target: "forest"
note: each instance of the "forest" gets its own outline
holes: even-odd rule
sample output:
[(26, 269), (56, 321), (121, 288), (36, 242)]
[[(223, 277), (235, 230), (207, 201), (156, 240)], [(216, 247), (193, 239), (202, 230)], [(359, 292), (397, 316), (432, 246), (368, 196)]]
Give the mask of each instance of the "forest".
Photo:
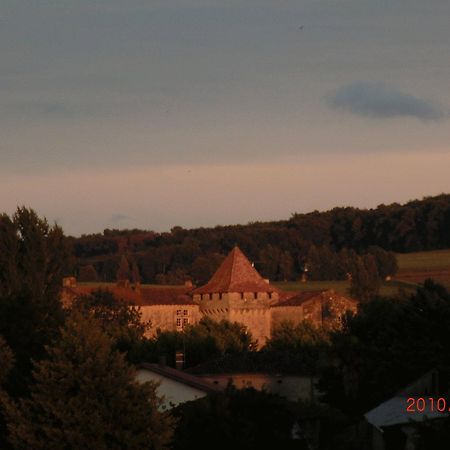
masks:
[(82, 281), (114, 281), (120, 278), (128, 278), (146, 283), (177, 284), (189, 279), (198, 284), (208, 280), (228, 252), (237, 244), (264, 276), (274, 281), (297, 280), (306, 272), (310, 280), (333, 280), (346, 279), (351, 268), (360, 259), (372, 254), (382, 277), (394, 274), (397, 267), (392, 252), (404, 253), (417, 251), (450, 248), (450, 194), (442, 194), (400, 204), (381, 205), (372, 209), (360, 209), (352, 207), (337, 207), (325, 212), (295, 213), (287, 220), (267, 222), (253, 222), (246, 225), (217, 226), (212, 228), (185, 229), (176, 225), (168, 232), (160, 233), (138, 229), (126, 230), (106, 229), (101, 233), (68, 238), (72, 251), (70, 271)]

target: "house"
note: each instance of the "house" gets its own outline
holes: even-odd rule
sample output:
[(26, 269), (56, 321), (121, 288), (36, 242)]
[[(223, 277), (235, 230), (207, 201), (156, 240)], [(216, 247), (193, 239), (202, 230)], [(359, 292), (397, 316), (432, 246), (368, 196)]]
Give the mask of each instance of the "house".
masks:
[(206, 396), (207, 394), (215, 392), (221, 392), (221, 388), (202, 379), (193, 375), (174, 369), (163, 364), (149, 364), (145, 363), (138, 366), (136, 380), (142, 383), (150, 381), (159, 383), (156, 391), (158, 396), (162, 397), (163, 401), (161, 409), (166, 410), (188, 401), (192, 401)]
[(438, 399), (448, 399), (448, 386), (444, 385), (437, 370), (432, 370), (427, 373), (400, 391), (394, 396), (367, 412), (364, 416), (365, 421), (363, 428), (368, 450), (388, 450), (392, 448), (396, 450), (414, 450), (416, 437), (414, 424), (428, 420), (442, 420), (448, 417), (450, 405), (438, 404)]
[[(288, 320), (299, 323), (303, 320), (309, 320), (315, 324), (336, 327), (340, 326), (341, 317), (347, 311), (356, 312), (358, 302), (348, 297), (338, 294), (332, 290), (296, 293), (282, 291), (260, 275), (238, 247), (234, 247), (206, 285), (194, 287), (188, 282), (182, 286), (148, 286), (137, 284), (131, 284), (126, 280), (106, 286), (117, 296), (141, 308), (143, 321), (151, 321), (150, 335), (159, 330), (181, 331), (185, 325), (197, 323), (203, 316), (219, 321), (223, 319), (233, 322), (238, 322), (246, 326), (261, 348), (270, 337), (273, 329), (282, 322)], [(77, 284), (75, 279), (71, 277), (64, 280), (62, 298), (63, 304), (69, 304), (76, 297), (87, 294), (98, 287), (91, 285)]]

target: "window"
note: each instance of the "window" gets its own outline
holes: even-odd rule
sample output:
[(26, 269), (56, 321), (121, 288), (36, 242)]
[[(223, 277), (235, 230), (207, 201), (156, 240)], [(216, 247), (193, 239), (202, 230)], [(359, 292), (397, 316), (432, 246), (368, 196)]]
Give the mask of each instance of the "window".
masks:
[(189, 319), (187, 318), (183, 318), (183, 326), (189, 323)]
[(177, 310), (176, 315), (179, 316), (182, 314), (182, 310)]
[(181, 318), (177, 318), (176, 320), (176, 324), (177, 328), (181, 328), (182, 326), (182, 320)]
[(222, 300), (222, 293), (219, 293), (219, 300)]
[(183, 313), (184, 316), (187, 316), (188, 314), (188, 310), (184, 310)]
[(241, 299), (244, 299), (244, 294), (242, 291), (241, 295)]

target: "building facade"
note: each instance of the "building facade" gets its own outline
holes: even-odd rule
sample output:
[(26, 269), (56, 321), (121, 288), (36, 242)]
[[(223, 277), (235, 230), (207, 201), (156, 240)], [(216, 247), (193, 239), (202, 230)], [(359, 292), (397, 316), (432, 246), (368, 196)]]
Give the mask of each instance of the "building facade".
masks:
[[(112, 290), (115, 295), (141, 308), (143, 320), (151, 322), (150, 335), (159, 330), (181, 331), (187, 324), (196, 324), (203, 316), (219, 321), (224, 319), (233, 322), (238, 322), (246, 326), (261, 348), (270, 337), (273, 329), (284, 321), (291, 321), (298, 323), (304, 320), (309, 320), (315, 324), (339, 327), (342, 315), (348, 310), (355, 313), (357, 309), (357, 302), (351, 298), (338, 294), (331, 290), (299, 293), (282, 291), (261, 276), (237, 246), (228, 255), (207, 284), (196, 288), (189, 282), (182, 286), (165, 286), (157, 287), (132, 285), (125, 281), (109, 285), (104, 287)], [(86, 294), (99, 287), (77, 284), (75, 278), (66, 278), (64, 282), (62, 298), (64, 303), (70, 303), (75, 297)]]

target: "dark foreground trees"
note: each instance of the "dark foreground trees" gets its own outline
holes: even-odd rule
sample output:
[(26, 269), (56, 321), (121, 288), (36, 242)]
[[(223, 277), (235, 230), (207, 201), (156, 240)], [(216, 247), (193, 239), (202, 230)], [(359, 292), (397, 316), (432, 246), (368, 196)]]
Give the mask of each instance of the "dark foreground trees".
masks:
[(446, 289), (428, 279), (414, 294), (392, 299), (377, 299), (362, 305), (359, 314), (348, 320), (343, 330), (332, 335), (328, 364), (323, 369), (321, 375), (320, 389), (325, 392), (325, 402), (352, 414), (364, 413), (431, 369), (438, 368), (446, 370), (450, 369), (450, 341), (448, 337), (450, 326), (450, 294)]
[(186, 367), (191, 367), (196, 365), (225, 355), (242, 354), (256, 349), (256, 345), (251, 334), (244, 325), (223, 320), (218, 322), (204, 316), (197, 324), (187, 326), (182, 332), (172, 331), (158, 331), (155, 337), (149, 340), (146, 346), (146, 351), (141, 355), (145, 360), (157, 362), (162, 357), (166, 358), (166, 362), (171, 366), (175, 366), (175, 353), (182, 350), (185, 354)]
[(10, 374), (8, 387), (10, 391), (21, 393), (26, 389), (31, 368), (31, 359), (41, 359), (45, 354), (45, 345), (55, 338), (64, 319), (60, 299), (60, 292), (63, 276), (69, 260), (69, 255), (62, 229), (56, 225), (50, 226), (46, 220), (39, 218), (33, 210), (19, 207), (12, 218), (5, 214), (0, 215), (0, 334), (14, 353), (16, 363)]
[(48, 359), (35, 363), (33, 374), (35, 381), (30, 398), (22, 399), (16, 403), (10, 401), (6, 409), (10, 442), (14, 449), (53, 450), (79, 450), (83, 449), (116, 450), (166, 449), (171, 436), (172, 422), (168, 416), (158, 411), (160, 400), (156, 397), (154, 384), (138, 384), (135, 380), (135, 371), (126, 363), (124, 355), (112, 349), (112, 341), (101, 329), (96, 319), (75, 312), (67, 321), (59, 340), (48, 349)]
[(146, 342), (145, 333), (150, 327), (151, 323), (142, 321), (142, 314), (139, 307), (131, 305), (128, 301), (116, 297), (110, 290), (104, 289), (98, 289), (89, 294), (75, 299), (72, 305), (72, 310), (77, 311), (84, 315), (92, 315), (98, 322), (102, 329), (113, 341), (114, 348), (118, 350), (126, 353), (127, 357), (130, 362), (139, 362), (142, 349)]
[(198, 400), (180, 405), (174, 412), (179, 421), (175, 433), (174, 450), (185, 450), (199, 448), (250, 450), (264, 448), (293, 449), (306, 450), (299, 440), (292, 441), (292, 432), (295, 421), (295, 416), (287, 401), (275, 395), (250, 389), (239, 390), (229, 387), (226, 392), (213, 394)]

